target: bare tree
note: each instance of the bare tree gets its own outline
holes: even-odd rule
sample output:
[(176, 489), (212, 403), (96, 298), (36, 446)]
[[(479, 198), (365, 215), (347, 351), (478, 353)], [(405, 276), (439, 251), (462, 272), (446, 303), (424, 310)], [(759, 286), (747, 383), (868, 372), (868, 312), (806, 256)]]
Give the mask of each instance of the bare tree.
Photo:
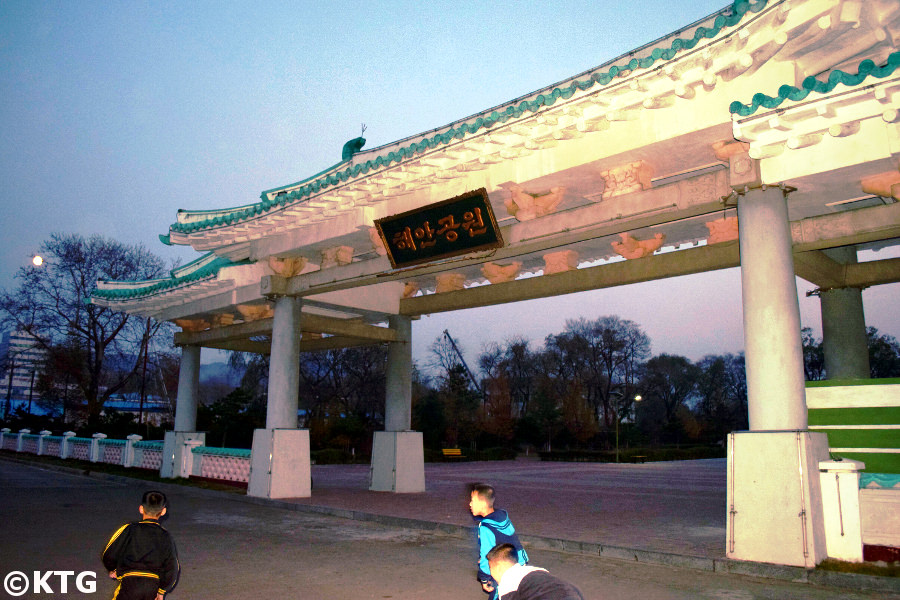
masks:
[(459, 356), (452, 344), (446, 336), (442, 335), (434, 340), (429, 349), (431, 353), (431, 360), (428, 364), (428, 367), (439, 371), (439, 378), (446, 380), (451, 372), (456, 368), (462, 366)]
[(656, 399), (661, 402), (665, 410), (665, 421), (666, 425), (672, 424), (679, 408), (686, 405), (694, 394), (700, 373), (700, 369), (685, 357), (662, 354), (651, 359), (645, 364), (641, 384), (641, 388), (651, 400)]
[(89, 420), (97, 420), (107, 399), (120, 391), (138, 373), (151, 341), (165, 324), (133, 316), (87, 302), (98, 279), (119, 280), (143, 280), (159, 277), (164, 271), (164, 261), (139, 245), (128, 245), (96, 235), (88, 238), (73, 234), (53, 234), (50, 239), (42, 244), (40, 251), (45, 260), (41, 267), (29, 266), (21, 268), (17, 274), (19, 285), (17, 291), (0, 293), (0, 319), (5, 325), (30, 333), (44, 350), (69, 347), (69, 365), (80, 394), (86, 401)]
[(605, 316), (592, 321), (583, 318), (567, 321), (564, 335), (570, 336), (576, 344), (582, 348), (584, 355), (581, 361), (585, 368), (583, 375), (586, 397), (606, 427), (611, 427), (616, 417), (615, 409), (612, 405), (617, 393), (630, 395), (634, 385), (634, 375), (639, 364), (649, 355), (650, 340), (635, 322), (614, 316)]
[(707, 435), (715, 440), (722, 440), (728, 432), (746, 428), (748, 418), (746, 406), (746, 377), (742, 355), (706, 355), (697, 365), (699, 372), (697, 384), (697, 401), (696, 412)]

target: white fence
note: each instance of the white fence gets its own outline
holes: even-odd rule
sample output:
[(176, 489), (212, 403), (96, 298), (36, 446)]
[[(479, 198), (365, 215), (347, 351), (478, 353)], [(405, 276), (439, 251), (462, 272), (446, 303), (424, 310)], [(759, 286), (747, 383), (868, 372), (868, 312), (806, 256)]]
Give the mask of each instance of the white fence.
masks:
[[(67, 432), (60, 436), (52, 436), (48, 430), (33, 435), (27, 428), (16, 433), (4, 428), (0, 433), (0, 449), (39, 455), (54, 456), (61, 458), (119, 465), (129, 467), (160, 471), (162, 464), (164, 441), (143, 441), (140, 435), (130, 435), (124, 440), (107, 438), (106, 434), (96, 433), (90, 438), (77, 437), (74, 432)], [(217, 448), (198, 445), (194, 442), (188, 445), (190, 452), (179, 475), (186, 477), (192, 476), (232, 483), (245, 484), (249, 482), (251, 450), (247, 449)]]
[(251, 451), (242, 449), (221, 448), (202, 446), (192, 448), (193, 461), (191, 475), (222, 481), (245, 483), (249, 482)]

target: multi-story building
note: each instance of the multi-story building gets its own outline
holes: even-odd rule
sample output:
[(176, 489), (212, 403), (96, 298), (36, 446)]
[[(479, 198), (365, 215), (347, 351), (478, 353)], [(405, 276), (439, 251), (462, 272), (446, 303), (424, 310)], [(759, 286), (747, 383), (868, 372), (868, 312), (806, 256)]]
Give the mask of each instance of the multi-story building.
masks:
[(40, 370), (44, 355), (43, 351), (34, 337), (23, 331), (8, 331), (0, 334), (0, 384), (0, 406), (3, 410), (4, 415), (20, 406), (29, 402), (29, 397), (33, 397), (35, 379)]

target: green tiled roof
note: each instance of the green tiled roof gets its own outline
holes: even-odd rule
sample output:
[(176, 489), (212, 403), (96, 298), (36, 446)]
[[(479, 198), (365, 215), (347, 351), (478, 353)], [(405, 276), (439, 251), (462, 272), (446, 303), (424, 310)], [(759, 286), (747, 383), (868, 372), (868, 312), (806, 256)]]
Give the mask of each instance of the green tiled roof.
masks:
[(849, 74), (839, 70), (832, 71), (826, 81), (821, 81), (812, 76), (805, 78), (799, 88), (789, 85), (782, 85), (778, 90), (778, 95), (774, 97), (759, 93), (754, 95), (749, 105), (736, 101), (730, 105), (730, 113), (746, 117), (751, 115), (761, 107), (768, 109), (775, 109), (785, 100), (800, 101), (805, 99), (811, 92), (828, 93), (840, 84), (850, 87), (859, 85), (869, 77), (882, 78), (890, 76), (900, 65), (900, 51), (891, 54), (885, 64), (877, 67), (872, 60), (863, 60), (859, 65), (856, 74)]
[[(709, 27), (699, 26), (690, 37), (676, 38), (666, 47), (656, 47), (641, 58), (633, 58), (620, 64), (609, 63), (583, 75), (584, 79), (575, 79), (543, 90), (527, 99), (521, 99), (437, 129), (433, 135), (415, 136), (406, 140), (419, 139), (406, 145), (401, 141), (390, 146), (400, 145), (398, 149), (386, 152), (385, 146), (357, 154), (375, 155), (370, 159), (350, 166), (351, 158), (340, 162), (316, 175), (291, 185), (263, 192), (260, 202), (243, 207), (218, 211), (179, 211), (181, 215), (189, 215), (190, 219), (171, 225), (170, 231), (184, 234), (236, 224), (299, 201), (354, 178), (398, 163), (509, 120), (551, 106), (561, 99), (567, 99), (577, 92), (608, 84), (623, 72), (649, 68), (659, 61), (672, 60), (680, 51), (693, 49), (701, 40), (715, 38), (727, 27), (732, 27), (741, 21), (746, 14), (759, 12), (767, 5), (768, 0), (749, 1), (739, 0), (720, 11)], [(269, 199), (268, 194), (302, 185), (302, 187)], [(170, 243), (169, 236), (161, 236), (164, 242)]]
[(91, 297), (108, 300), (129, 300), (148, 296), (175, 288), (187, 284), (215, 277), (222, 268), (236, 265), (249, 264), (250, 261), (244, 261), (234, 262), (210, 253), (208, 253), (183, 266), (172, 270), (167, 278), (142, 281), (112, 281), (98, 280), (98, 287), (93, 290)]

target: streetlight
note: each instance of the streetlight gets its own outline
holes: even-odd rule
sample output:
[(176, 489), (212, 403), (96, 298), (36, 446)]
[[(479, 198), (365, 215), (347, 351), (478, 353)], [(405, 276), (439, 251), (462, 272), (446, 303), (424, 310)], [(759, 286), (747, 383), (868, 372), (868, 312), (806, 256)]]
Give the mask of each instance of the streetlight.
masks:
[(29, 398), (28, 405), (28, 414), (31, 415), (32, 413), (32, 406), (33, 392), (35, 373), (35, 371), (32, 367), (30, 378)]
[[(615, 425), (616, 453), (616, 463), (619, 463), (619, 425), (620, 419), (619, 414), (619, 403), (624, 395), (620, 392), (618, 392), (618, 401), (615, 407)], [(636, 402), (640, 402), (642, 399), (641, 395), (636, 395), (633, 400)]]

